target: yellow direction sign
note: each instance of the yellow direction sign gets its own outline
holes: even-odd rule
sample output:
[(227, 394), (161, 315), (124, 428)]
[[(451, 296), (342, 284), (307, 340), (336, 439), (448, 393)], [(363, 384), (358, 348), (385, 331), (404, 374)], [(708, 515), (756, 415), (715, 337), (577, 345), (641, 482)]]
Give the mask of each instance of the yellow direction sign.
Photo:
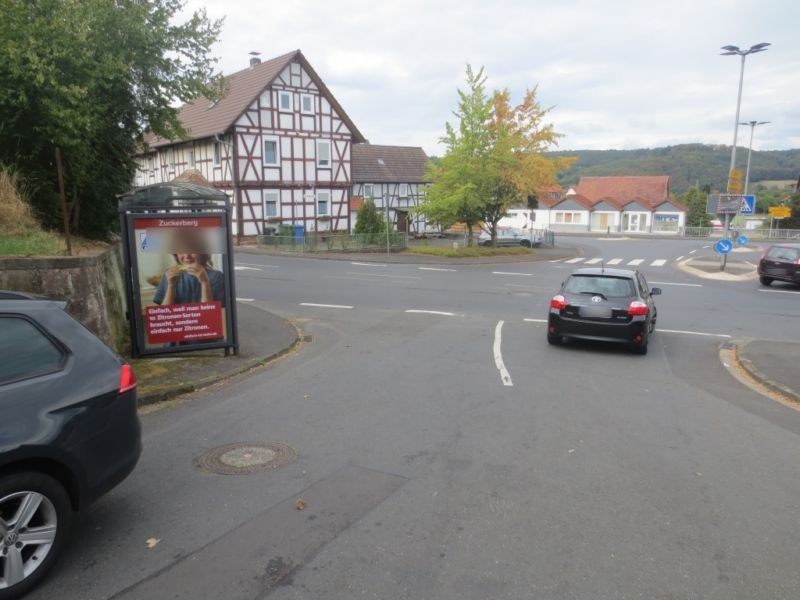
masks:
[(785, 206), (770, 206), (769, 209), (769, 213), (771, 217), (776, 218), (787, 218), (791, 217), (791, 207)]
[(729, 174), (727, 189), (728, 194), (740, 194), (743, 190), (743, 186), (742, 182), (743, 176), (742, 170), (732, 169)]

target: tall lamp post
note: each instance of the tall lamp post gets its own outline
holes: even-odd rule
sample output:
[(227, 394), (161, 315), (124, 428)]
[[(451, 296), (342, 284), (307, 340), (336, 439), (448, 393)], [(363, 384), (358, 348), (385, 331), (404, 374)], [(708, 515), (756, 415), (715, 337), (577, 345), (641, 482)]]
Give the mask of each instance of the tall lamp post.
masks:
[(749, 177), (751, 161), (752, 145), (754, 134), (754, 128), (757, 126), (770, 123), (769, 121), (751, 121), (747, 122), (740, 122), (739, 125), (749, 125), (751, 129), (750, 139), (749, 143), (748, 152), (747, 164), (746, 171), (744, 189), (744, 194), (747, 195), (748, 191)]
[[(733, 143), (729, 173), (728, 186), (728, 192), (731, 192), (732, 183), (734, 172), (736, 156), (740, 111), (742, 92), (745, 61), (747, 55), (765, 51), (771, 43), (759, 43), (746, 50), (741, 50), (738, 46), (728, 45), (720, 48), (725, 51), (720, 55), (736, 55), (741, 57), (741, 62), (739, 83), (737, 100)], [(730, 225), (730, 213), (725, 213), (724, 238), (727, 239), (729, 235)], [(720, 260), (720, 270), (724, 270), (726, 264), (727, 254), (722, 254)]]

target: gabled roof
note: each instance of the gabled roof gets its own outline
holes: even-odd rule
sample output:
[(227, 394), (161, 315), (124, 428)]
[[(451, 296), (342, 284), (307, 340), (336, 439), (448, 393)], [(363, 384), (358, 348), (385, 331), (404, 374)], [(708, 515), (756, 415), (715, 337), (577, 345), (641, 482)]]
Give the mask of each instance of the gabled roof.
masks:
[(597, 199), (593, 203), (593, 207), (601, 203), (605, 203), (617, 210), (622, 210), (623, 206), (623, 203), (614, 198), (610, 197), (605, 197)]
[(419, 147), (390, 146), (361, 143), (353, 145), (351, 151), (351, 178), (354, 183), (381, 183), (385, 182), (406, 183), (418, 183), (427, 182), (426, 173), (428, 158), (423, 149)]
[[(628, 210), (635, 211), (638, 206), (644, 209), (648, 212), (652, 212), (652, 205), (644, 199), (637, 197), (622, 203), (622, 210)], [(636, 206), (630, 206), (635, 204)], [(642, 211), (637, 211), (638, 212), (644, 212)]]
[(572, 195), (567, 196), (556, 202), (551, 205), (551, 208), (555, 208), (560, 204), (569, 201), (573, 201), (587, 210), (591, 210), (593, 202), (581, 194), (577, 193)]
[(575, 188), (576, 192), (594, 201), (604, 198), (612, 197), (624, 204), (636, 198), (642, 198), (651, 203), (659, 203), (669, 198), (669, 176), (658, 176), (582, 177)]
[(688, 207), (674, 199), (670, 198), (662, 202), (650, 203), (654, 211), (665, 204), (671, 205), (679, 210), (684, 212), (688, 212)]
[[(256, 99), (283, 71), (293, 60), (299, 62), (351, 131), (355, 142), (366, 141), (363, 136), (350, 119), (303, 55), (299, 49), (289, 53), (260, 63), (226, 77), (225, 81), (226, 93), (213, 107), (207, 98), (202, 97), (181, 107), (179, 117), (188, 134), (187, 140), (207, 138), (227, 131), (239, 117)], [(150, 134), (145, 134), (145, 142), (151, 146), (155, 147), (177, 143), (177, 140), (169, 140)]]

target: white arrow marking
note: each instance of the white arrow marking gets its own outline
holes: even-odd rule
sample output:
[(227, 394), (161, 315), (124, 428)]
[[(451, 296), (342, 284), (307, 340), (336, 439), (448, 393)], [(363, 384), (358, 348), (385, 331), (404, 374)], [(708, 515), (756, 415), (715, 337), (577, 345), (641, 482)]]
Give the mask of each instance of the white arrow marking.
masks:
[(501, 351), (502, 331), (502, 327), (505, 322), (501, 320), (497, 324), (495, 331), (495, 336), (493, 348), (494, 357), (497, 369), (498, 369), (504, 386), (513, 386), (513, 383), (508, 372), (505, 367), (502, 357)]

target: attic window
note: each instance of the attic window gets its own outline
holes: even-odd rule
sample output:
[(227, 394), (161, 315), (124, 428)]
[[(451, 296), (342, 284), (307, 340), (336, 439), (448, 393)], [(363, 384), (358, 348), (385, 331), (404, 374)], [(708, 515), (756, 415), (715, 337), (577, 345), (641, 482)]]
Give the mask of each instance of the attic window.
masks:
[(383, 159), (382, 158), (378, 158), (377, 161), (379, 165), (384, 166), (385, 166), (385, 163)]

